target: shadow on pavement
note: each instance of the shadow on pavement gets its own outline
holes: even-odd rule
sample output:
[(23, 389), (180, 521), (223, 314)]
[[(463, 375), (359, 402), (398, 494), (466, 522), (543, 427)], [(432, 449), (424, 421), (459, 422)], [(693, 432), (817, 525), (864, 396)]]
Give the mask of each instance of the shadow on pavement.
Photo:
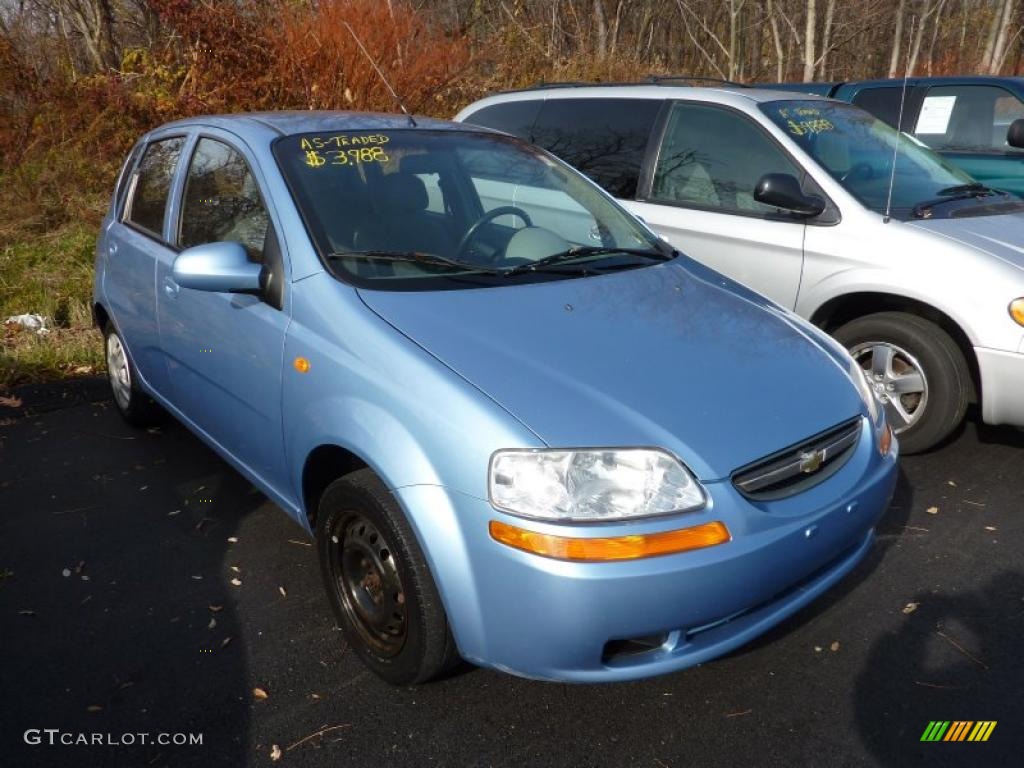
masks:
[[(240, 522), (266, 499), (176, 423), (151, 431), (136, 431), (124, 425), (103, 402), (20, 419), (0, 430), (0, 574), (3, 662), (0, 669), (4, 755), (0, 760), (5, 765), (245, 765), (251, 695), (246, 682), (246, 650), (238, 620), (231, 578), (246, 576), (231, 570), (231, 538)], [(159, 733), (202, 733), (202, 746), (140, 745), (142, 733), (153, 742)], [(39, 734), (41, 745), (25, 744), (27, 729), (60, 729), (60, 735)], [(83, 746), (96, 733), (123, 746)], [(61, 738), (77, 740), (75, 746), (60, 745)]]
[[(856, 725), (869, 752), (883, 765), (1020, 765), (1024, 736), (1020, 723), (1024, 710), (1021, 692), (1024, 687), (1024, 664), (1021, 659), (1021, 639), (1024, 634), (1024, 572), (1006, 570), (974, 590), (918, 594), (912, 599), (921, 606), (904, 620), (898, 629), (875, 640), (855, 684)], [(968, 721), (993, 720), (998, 722), (987, 743), (923, 743), (919, 740), (930, 720)]]

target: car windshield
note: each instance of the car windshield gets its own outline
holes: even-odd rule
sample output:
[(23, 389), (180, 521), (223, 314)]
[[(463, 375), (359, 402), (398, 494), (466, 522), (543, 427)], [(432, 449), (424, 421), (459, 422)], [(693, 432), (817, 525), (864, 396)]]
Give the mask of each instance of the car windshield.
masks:
[[(891, 176), (893, 180), (891, 208), (893, 216), (899, 218), (930, 217), (932, 209), (950, 201), (979, 208), (976, 213), (992, 208), (994, 202), (1003, 202), (1007, 196), (994, 193), (914, 139), (898, 132), (887, 124), (855, 106), (831, 101), (789, 100), (763, 103), (760, 109), (780, 127), (851, 194), (867, 207), (879, 213), (886, 213)], [(891, 172), (895, 156), (895, 173)]]
[(393, 130), (354, 130), (290, 135), (277, 140), (273, 150), (315, 244), (329, 269), (337, 276), (362, 287), (389, 290), (422, 290), (468, 288), (572, 278), (643, 266), (671, 258), (673, 250), (577, 172), (543, 152), (511, 137), (480, 132), (412, 128)]

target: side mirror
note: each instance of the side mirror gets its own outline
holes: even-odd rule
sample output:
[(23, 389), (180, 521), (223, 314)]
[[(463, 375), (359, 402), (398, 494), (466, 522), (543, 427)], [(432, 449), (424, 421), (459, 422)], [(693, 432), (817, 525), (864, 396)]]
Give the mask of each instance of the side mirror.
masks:
[(789, 211), (804, 217), (812, 217), (821, 214), (826, 208), (824, 201), (818, 196), (805, 194), (796, 178), (790, 174), (780, 173), (769, 173), (761, 177), (755, 188), (753, 196), (756, 201), (771, 206)]
[(1006, 139), (1008, 146), (1016, 148), (1024, 148), (1024, 118), (1013, 120), (1008, 129)]
[(261, 274), (263, 267), (250, 261), (244, 247), (238, 242), (215, 242), (191, 247), (181, 252), (173, 262), (172, 271), (173, 279), (181, 286), (197, 290), (214, 292), (257, 293), (261, 292)]

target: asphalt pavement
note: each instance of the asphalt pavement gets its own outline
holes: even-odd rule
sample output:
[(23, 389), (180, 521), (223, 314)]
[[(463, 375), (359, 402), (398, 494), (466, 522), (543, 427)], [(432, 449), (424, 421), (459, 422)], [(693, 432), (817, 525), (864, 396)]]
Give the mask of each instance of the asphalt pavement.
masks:
[[(927, 455), (903, 459), (900, 487), (871, 554), (854, 573), (818, 602), (741, 651), (694, 669), (637, 683), (596, 686), (543, 684), (469, 666), (445, 681), (411, 689), (394, 689), (369, 674), (343, 644), (320, 583), (316, 555), (304, 531), (177, 423), (139, 432), (122, 424), (99, 381), (19, 391), (21, 406), (0, 399), (0, 766), (504, 766), (700, 766), (1023, 765), (1024, 750), (1024, 431), (980, 427), (974, 417), (949, 445)], [(920, 742), (932, 720), (998, 722), (986, 743)], [(179, 746), (139, 742), (141, 734), (200, 734), (203, 743)]]

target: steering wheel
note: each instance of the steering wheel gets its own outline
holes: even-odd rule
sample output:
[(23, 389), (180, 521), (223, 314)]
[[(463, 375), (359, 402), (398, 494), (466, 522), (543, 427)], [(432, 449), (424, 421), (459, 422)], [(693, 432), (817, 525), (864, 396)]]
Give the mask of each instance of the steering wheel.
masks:
[(485, 224), (495, 219), (505, 215), (514, 215), (522, 219), (528, 228), (533, 226), (530, 216), (523, 210), (515, 206), (501, 206), (486, 212), (475, 222), (467, 230), (459, 242), (456, 251), (457, 257), (461, 258), (473, 238), (481, 227)]
[(840, 178), (840, 182), (845, 182), (851, 177), (860, 177), (866, 180), (873, 178), (874, 174), (874, 169), (868, 162), (860, 161), (851, 166)]

